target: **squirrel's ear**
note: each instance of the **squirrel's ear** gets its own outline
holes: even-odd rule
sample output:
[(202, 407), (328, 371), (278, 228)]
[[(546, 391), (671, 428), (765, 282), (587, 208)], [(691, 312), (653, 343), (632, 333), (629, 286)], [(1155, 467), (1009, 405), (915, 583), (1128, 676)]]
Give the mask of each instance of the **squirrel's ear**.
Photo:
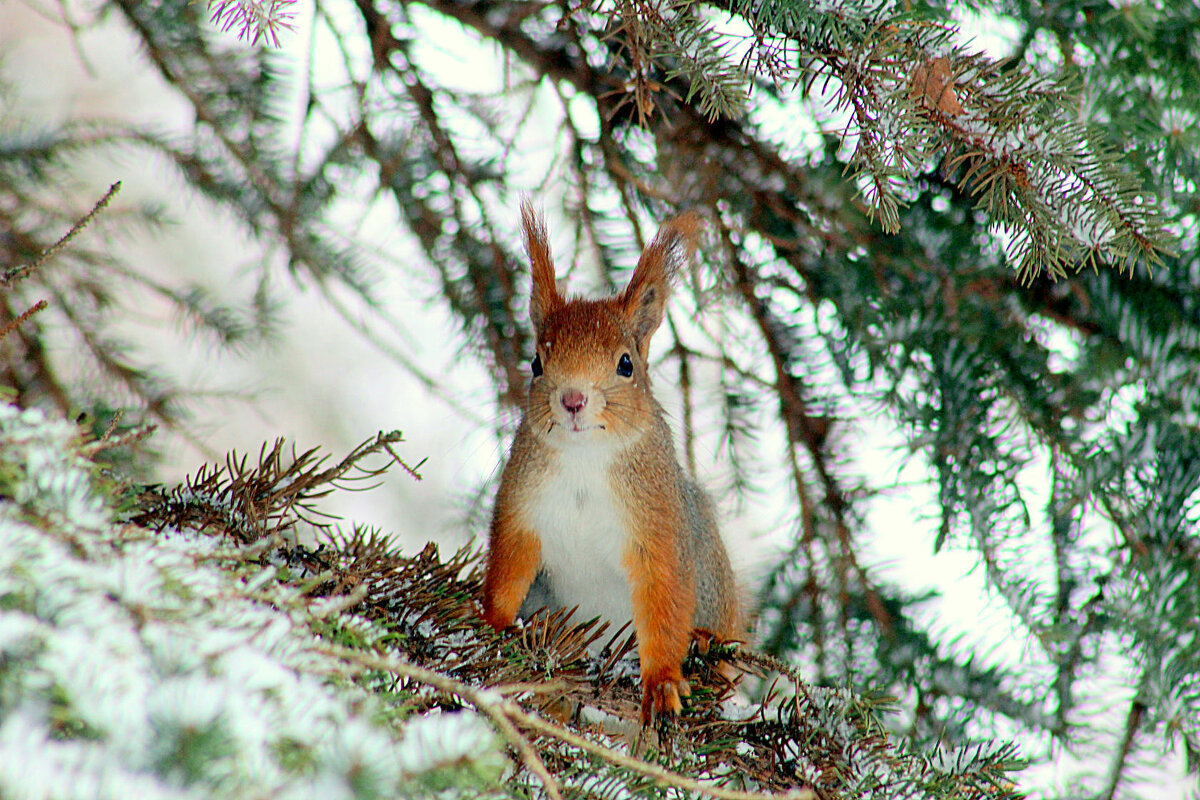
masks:
[(521, 209), (525, 246), (531, 263), (532, 289), (530, 303), (530, 316), (535, 329), (540, 330), (544, 321), (549, 315), (563, 306), (565, 301), (557, 290), (554, 266), (548, 243), (548, 237), (544, 220), (534, 209), (528, 197), (522, 198)]
[(700, 224), (699, 215), (687, 213), (669, 221), (661, 227), (655, 237), (643, 252), (630, 282), (618, 299), (621, 308), (633, 330), (637, 348), (643, 359), (647, 358), (650, 339), (661, 323), (672, 282), (676, 274), (684, 267), (694, 250)]

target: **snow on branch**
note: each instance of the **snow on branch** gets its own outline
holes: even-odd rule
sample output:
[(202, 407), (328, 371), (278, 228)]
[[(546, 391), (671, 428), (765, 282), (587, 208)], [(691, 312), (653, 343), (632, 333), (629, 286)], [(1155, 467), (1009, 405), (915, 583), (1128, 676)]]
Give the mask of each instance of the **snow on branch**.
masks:
[[(375, 696), (349, 679), (352, 672), (342, 660), (328, 655), (313, 630), (305, 592), (274, 581), (275, 566), (250, 559), (219, 562), (221, 538), (178, 529), (163, 535), (110, 521), (113, 513), (94, 483), (76, 426), (5, 405), (0, 410), (0, 590), (0, 659), (5, 665), (5, 692), (0, 701), (0, 797), (191, 798), (429, 796), (428, 786), (494, 789), (506, 762), (491, 726), (470, 710), (425, 717), (418, 726), (393, 727)], [(345, 618), (341, 623), (368, 642), (377, 637), (370, 622)], [(273, 587), (265, 593), (262, 573)]]
[[(1080, 116), (1073, 90), (1060, 78), (1043, 77), (1023, 67), (1012, 69), (956, 44), (957, 28), (914, 16), (892, 1), (801, 3), (778, 0), (625, 0), (616, 3), (612, 33), (625, 46), (631, 70), (630, 88), (642, 117), (653, 111), (653, 96), (668, 89), (655, 82), (649, 66), (657, 61), (667, 79), (685, 77), (699, 109), (710, 118), (740, 115), (747, 106), (752, 78), (766, 79), (780, 91), (798, 87), (828, 96), (833, 112), (846, 120), (840, 134), (852, 149), (848, 168), (868, 210), (889, 234), (900, 231), (899, 209), (916, 193), (920, 175), (939, 168), (975, 199), (1004, 236), (1009, 256), (1024, 281), (1045, 273), (1055, 277), (1103, 262), (1131, 271), (1140, 263), (1153, 267), (1173, 242), (1156, 199), (1143, 190), (1104, 135)], [(737, 16), (748, 26), (747, 34), (721, 30), (698, 10), (706, 5)]]
[[(307, 452), (293, 458), (299, 469), (280, 468), (282, 447), (264, 448), (257, 467), (238, 457), (187, 482), (167, 509), (156, 494), (122, 496), (121, 506), (150, 502), (158, 531), (115, 520), (114, 503), (93, 480), (92, 448), (74, 425), (3, 405), (0, 418), (0, 651), (7, 689), (0, 698), (0, 797), (191, 798), (498, 797), (602, 792), (605, 796), (658, 797), (666, 786), (693, 796), (743, 800), (835, 796), (1005, 799), (1016, 795), (1004, 775), (1016, 766), (1009, 748), (989, 748), (943, 757), (907, 753), (890, 738), (878, 717), (891, 700), (808, 686), (787, 666), (733, 645), (715, 645), (686, 664), (694, 691), (685, 716), (652, 732), (639, 730), (639, 689), (632, 640), (619, 631), (597, 659), (588, 650), (607, 630), (595, 621), (578, 626), (564, 614), (537, 615), (516, 632), (500, 636), (478, 618), (477, 554), (464, 550), (444, 560), (432, 544), (414, 558), (400, 555), (387, 537), (368, 530), (327, 531), (319, 548), (287, 543), (277, 534), (300, 509), (282, 490), (294, 485), (293, 501), (343, 477), (362, 455), (388, 449), (395, 438), (382, 434), (327, 470)], [(730, 685), (719, 669), (721, 660), (787, 676), (763, 705), (726, 705)], [(549, 704), (579, 708), (579, 723), (554, 722), (539, 712)], [(652, 758), (639, 757), (631, 732), (660, 752)]]
[(831, 3), (809, 15), (776, 0), (733, 3), (763, 40), (763, 49), (791, 48), (801, 68), (794, 77), (811, 87), (818, 79), (835, 79), (835, 106), (850, 115), (844, 134), (855, 146), (850, 164), (867, 204), (889, 233), (899, 230), (898, 208), (918, 175), (940, 164), (1009, 237), (1009, 255), (1023, 279), (1030, 280), (1042, 272), (1061, 277), (1068, 267), (1082, 268), (1106, 260), (1131, 271), (1138, 262), (1153, 265), (1171, 241), (1155, 199), (1141, 190), (1101, 134), (1079, 118), (1072, 93), (1062, 80), (1043, 77), (1022, 68), (1011, 69), (955, 44), (956, 29), (905, 15), (889, 1), (864, 8), (861, 4)]

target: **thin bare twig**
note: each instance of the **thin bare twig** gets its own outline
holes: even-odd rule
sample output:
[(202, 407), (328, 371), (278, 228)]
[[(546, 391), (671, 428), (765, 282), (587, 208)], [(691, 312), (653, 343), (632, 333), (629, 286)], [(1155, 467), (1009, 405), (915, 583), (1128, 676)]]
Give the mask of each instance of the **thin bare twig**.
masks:
[(117, 180), (95, 204), (89, 212), (71, 226), (69, 230), (57, 241), (43, 252), (33, 261), (28, 264), (20, 266), (7, 270), (0, 275), (0, 286), (7, 288), (25, 277), (43, 264), (60, 251), (104, 209), (121, 188), (121, 182)]
[[(390, 671), (427, 685), (465, 701), (500, 725), (498, 719), (503, 719), (502, 734), (508, 729), (518, 736), (514, 723), (538, 732), (668, 786), (721, 800), (816, 800), (817, 795), (810, 790), (798, 790), (784, 794), (765, 794), (728, 789), (687, 777), (597, 743), (528, 712), (496, 691), (477, 689), (454, 679), (395, 658), (330, 645), (320, 648), (322, 652), (369, 669)], [(531, 753), (542, 771), (530, 767), (543, 781), (548, 793), (556, 796), (550, 788), (558, 789), (538, 756)]]
[(40, 300), (31, 307), (5, 325), (0, 331), (0, 340), (2, 340), (12, 332), (35, 314), (43, 310), (47, 307), (47, 300)]
[(101, 452), (133, 444), (148, 437), (157, 430), (157, 425), (147, 424), (115, 437), (111, 436), (117, 417), (101, 439), (83, 446), (80, 451), (86, 456), (90, 458)]
[(523, 762), (541, 781), (548, 795), (556, 800), (561, 800), (561, 793), (556, 782), (540, 757), (527, 740), (514, 726), (510, 718), (514, 704), (491, 691), (478, 689), (449, 677), (395, 658), (386, 657), (331, 645), (320, 649), (340, 659), (355, 662), (364, 667), (392, 672), (433, 687), (443, 692), (464, 700), (493, 721), (501, 734), (521, 755)]

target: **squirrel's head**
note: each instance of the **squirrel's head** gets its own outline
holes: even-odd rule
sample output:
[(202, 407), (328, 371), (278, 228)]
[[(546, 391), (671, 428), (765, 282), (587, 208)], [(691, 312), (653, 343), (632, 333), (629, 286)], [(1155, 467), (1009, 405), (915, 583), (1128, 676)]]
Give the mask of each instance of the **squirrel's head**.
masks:
[(612, 298), (597, 300), (564, 297), (559, 293), (544, 222), (527, 200), (521, 205), (525, 240), (532, 267), (531, 319), (536, 333), (536, 353), (532, 362), (532, 384), (526, 414), (537, 435), (565, 443), (607, 441), (617, 443), (636, 437), (649, 428), (658, 412), (650, 392), (647, 362), (650, 339), (660, 325), (674, 277), (691, 255), (699, 222), (694, 214), (683, 215), (665, 224), (643, 252), (627, 288)]

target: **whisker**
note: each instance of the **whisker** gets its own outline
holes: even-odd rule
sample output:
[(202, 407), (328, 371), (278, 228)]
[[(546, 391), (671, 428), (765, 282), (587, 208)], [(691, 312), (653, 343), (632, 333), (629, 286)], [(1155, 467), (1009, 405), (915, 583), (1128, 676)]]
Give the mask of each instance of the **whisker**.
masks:
[(630, 428), (637, 431), (643, 431), (647, 427), (641, 424), (641, 416), (638, 412), (638, 407), (633, 404), (616, 401), (609, 401), (606, 405), (605, 411), (611, 415), (614, 419), (626, 425)]

